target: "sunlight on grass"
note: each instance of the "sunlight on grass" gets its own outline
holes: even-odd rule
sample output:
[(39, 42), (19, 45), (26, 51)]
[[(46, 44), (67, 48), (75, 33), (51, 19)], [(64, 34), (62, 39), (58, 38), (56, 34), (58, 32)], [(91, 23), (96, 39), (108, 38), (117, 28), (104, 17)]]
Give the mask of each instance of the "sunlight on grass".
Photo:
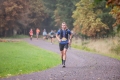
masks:
[(44, 70), (55, 66), (59, 64), (60, 64), (60, 58), (58, 54), (48, 51), (41, 49), (37, 47), (31, 45), (25, 42), (0, 42), (0, 50), (1, 48), (0, 53), (0, 76), (3, 77), (16, 75), (21, 74), (25, 74), (33, 72), (38, 71)]

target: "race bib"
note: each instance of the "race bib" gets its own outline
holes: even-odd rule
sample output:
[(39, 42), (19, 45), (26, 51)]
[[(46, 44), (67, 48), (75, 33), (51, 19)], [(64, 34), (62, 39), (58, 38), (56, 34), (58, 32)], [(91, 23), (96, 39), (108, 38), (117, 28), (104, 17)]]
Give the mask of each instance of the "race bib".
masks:
[(64, 37), (63, 36), (62, 41), (65, 41), (68, 40)]

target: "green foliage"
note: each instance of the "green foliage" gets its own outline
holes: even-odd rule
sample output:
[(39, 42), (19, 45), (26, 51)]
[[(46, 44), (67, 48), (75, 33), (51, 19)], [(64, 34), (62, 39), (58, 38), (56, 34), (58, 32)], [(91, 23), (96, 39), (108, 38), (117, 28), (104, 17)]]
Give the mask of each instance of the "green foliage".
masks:
[(107, 1), (105, 0), (94, 0), (94, 3), (98, 4), (99, 3), (102, 1)]
[(74, 0), (65, 1), (57, 0), (53, 1), (55, 0), (50, 1), (48, 0), (43, 1), (45, 2), (46, 9), (47, 11), (46, 12), (51, 14), (49, 16), (52, 18), (53, 18), (52, 24), (53, 23), (55, 24), (52, 26), (60, 26), (62, 21), (63, 23), (65, 21), (68, 25), (68, 26), (70, 29), (73, 28), (73, 23), (72, 25), (73, 21), (73, 20), (72, 16), (71, 18), (73, 10), (75, 10), (75, 4), (80, 0), (76, 0), (72, 1)]
[(46, 17), (45, 10), (44, 12), (44, 7), (41, 1), (39, 0), (31, 0), (29, 1), (30, 9), (29, 8), (30, 13), (28, 15), (30, 19), (29, 25), (30, 24), (32, 24), (32, 26), (37, 26), (38, 27)]
[(98, 10), (101, 10), (102, 12), (103, 13), (99, 13), (98, 12), (97, 17), (101, 19), (101, 21), (109, 27), (109, 30), (105, 33), (108, 35), (109, 35), (113, 36), (115, 32), (114, 33), (113, 26), (111, 26), (115, 23), (115, 19), (113, 18), (111, 14), (109, 14), (109, 13), (111, 9), (112, 8), (105, 8), (106, 4), (106, 1), (100, 1), (99, 4), (95, 5), (94, 11), (97, 13)]
[(45, 7), (45, 11), (49, 16), (53, 16), (54, 12), (54, 11), (56, 8), (57, 0), (43, 0), (44, 5)]
[(118, 25), (117, 28), (117, 33), (120, 33), (120, 25)]
[(60, 62), (60, 58), (58, 54), (48, 51), (42, 49), (31, 45), (25, 42), (1, 42), (0, 45), (0, 50), (1, 48), (0, 53), (0, 77), (5, 77), (17, 75), (22, 74), (27, 74), (33, 72), (44, 70), (55, 66), (59, 64)]

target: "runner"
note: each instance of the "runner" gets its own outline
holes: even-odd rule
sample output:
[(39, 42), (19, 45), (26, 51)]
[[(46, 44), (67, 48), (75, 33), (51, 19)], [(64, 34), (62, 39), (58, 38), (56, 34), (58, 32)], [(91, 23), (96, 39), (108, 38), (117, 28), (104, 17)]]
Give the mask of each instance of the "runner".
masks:
[(54, 34), (55, 34), (53, 30), (52, 29), (50, 33), (51, 45), (53, 42)]
[(33, 31), (31, 28), (29, 32), (30, 37), (30, 41), (31, 39), (32, 41)]
[(39, 32), (40, 34), (40, 29), (37, 28), (36, 31), (36, 37), (38, 40)]
[[(59, 29), (56, 35), (57, 40), (58, 38), (59, 44), (59, 45), (61, 53), (61, 58), (63, 67), (65, 67), (66, 55), (66, 51), (67, 53), (68, 46), (71, 42), (72, 36), (71, 32), (68, 28), (67, 30), (67, 26), (65, 22), (64, 23), (63, 21), (62, 26), (60, 30)], [(70, 38), (68, 40), (68, 36), (70, 35)]]
[(43, 39), (47, 39), (47, 33), (45, 28), (43, 31)]

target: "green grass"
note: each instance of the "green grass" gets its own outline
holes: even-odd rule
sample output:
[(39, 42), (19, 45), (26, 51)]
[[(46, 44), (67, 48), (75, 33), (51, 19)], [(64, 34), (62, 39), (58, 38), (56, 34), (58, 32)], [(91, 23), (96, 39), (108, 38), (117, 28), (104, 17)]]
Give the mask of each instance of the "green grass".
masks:
[(29, 44), (26, 42), (0, 42), (0, 77), (6, 77), (15, 75), (24, 74), (25, 74), (38, 71), (44, 70), (55, 66), (59, 64), (60, 64), (60, 56), (58, 54), (48, 51), (42, 49), (35, 46), (33, 46)]
[(73, 47), (77, 49), (88, 51), (93, 52), (95, 52), (95, 50), (90, 49), (85, 46), (78, 45), (72, 44), (72, 48)]
[(120, 44), (117, 45), (113, 47), (112, 47), (111, 51), (117, 54), (118, 55), (120, 55)]
[(72, 44), (72, 47), (78, 49), (90, 52), (97, 54), (98, 54), (112, 58), (119, 60), (120, 60), (120, 55), (114, 54), (104, 53), (98, 52), (95, 50), (93, 50), (85, 46), (78, 45), (74, 44)]

